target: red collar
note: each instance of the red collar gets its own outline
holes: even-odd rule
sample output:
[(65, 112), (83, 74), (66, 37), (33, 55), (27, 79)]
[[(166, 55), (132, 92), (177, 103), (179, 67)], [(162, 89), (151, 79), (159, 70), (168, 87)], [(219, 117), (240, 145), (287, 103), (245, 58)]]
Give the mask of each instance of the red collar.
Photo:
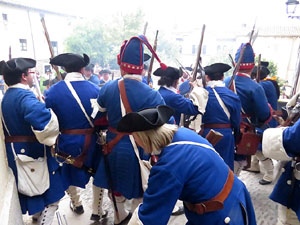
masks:
[(247, 77), (251, 79), (250, 75), (243, 73), (238, 73), (235, 75), (243, 77)]

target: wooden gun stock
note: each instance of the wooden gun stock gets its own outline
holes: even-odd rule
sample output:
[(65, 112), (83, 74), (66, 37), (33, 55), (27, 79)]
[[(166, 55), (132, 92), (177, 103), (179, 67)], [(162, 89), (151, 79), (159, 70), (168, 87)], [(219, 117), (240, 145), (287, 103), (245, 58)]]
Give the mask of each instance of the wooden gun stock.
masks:
[[(147, 83), (150, 84), (151, 79), (151, 75), (154, 61), (154, 58), (153, 53), (152, 55), (148, 71)], [(159, 32), (157, 29), (156, 34), (156, 35), (153, 47), (154, 52), (156, 52), (157, 44), (158, 32)]]
[(207, 134), (205, 138), (213, 145), (211, 146), (214, 146), (223, 138), (223, 134), (212, 129), (211, 129), (208, 134)]

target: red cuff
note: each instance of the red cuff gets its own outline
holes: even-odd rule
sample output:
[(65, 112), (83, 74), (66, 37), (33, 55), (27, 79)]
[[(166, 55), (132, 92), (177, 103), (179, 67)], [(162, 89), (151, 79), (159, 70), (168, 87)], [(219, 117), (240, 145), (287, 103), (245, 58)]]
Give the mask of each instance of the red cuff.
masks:
[(269, 118), (263, 123), (266, 124), (268, 123), (272, 120), (273, 116), (272, 118), (273, 112), (273, 110), (270, 104), (268, 102), (268, 106), (270, 110), (270, 114)]

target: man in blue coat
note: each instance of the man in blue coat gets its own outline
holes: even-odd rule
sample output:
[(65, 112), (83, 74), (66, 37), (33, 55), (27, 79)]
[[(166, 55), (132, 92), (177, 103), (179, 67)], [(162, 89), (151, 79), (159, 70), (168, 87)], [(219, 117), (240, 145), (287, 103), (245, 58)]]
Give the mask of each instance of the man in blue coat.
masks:
[[(131, 111), (134, 112), (144, 108), (153, 107), (165, 103), (160, 94), (142, 82), (142, 73), (144, 62), (144, 44), (148, 47), (156, 59), (160, 62), (158, 57), (152, 48), (145, 36), (142, 35), (133, 37), (122, 45), (120, 53), (118, 56), (118, 63), (120, 67), (122, 78), (109, 82), (101, 88), (97, 102), (100, 111), (107, 114), (109, 127), (107, 134), (107, 145), (104, 151), (106, 155), (104, 159), (105, 163), (101, 162), (99, 167), (95, 176), (94, 184), (100, 187), (112, 189), (118, 210), (118, 217), (115, 211), (114, 224), (120, 224), (131, 216), (128, 211), (124, 208), (124, 203), (126, 199), (133, 199), (133, 209), (142, 201), (143, 189), (140, 171), (139, 163), (134, 149), (135, 143), (129, 135), (120, 135), (116, 129), (118, 123), (124, 114)], [(144, 155), (144, 150), (140, 148), (136, 151), (140, 158), (149, 160), (149, 156)], [(161, 63), (162, 68), (167, 66)], [(122, 100), (122, 105), (120, 99), (120, 95)]]
[(98, 75), (94, 74), (94, 64), (90, 64), (86, 66), (84, 71), (84, 75), (87, 80), (93, 83), (98, 86), (99, 86), (100, 82)]
[(277, 225), (300, 225), (300, 153), (299, 147), (300, 143), (300, 120), (298, 120), (292, 127), (269, 128), (264, 131), (262, 144), (263, 154), (267, 157), (285, 162), (285, 166), (281, 170), (282, 173), (270, 197), (274, 201), (280, 204), (278, 208), (278, 220)]
[(202, 136), (205, 137), (210, 130), (213, 129), (223, 134), (224, 136), (220, 142), (214, 147), (230, 168), (234, 171), (234, 163), (235, 141), (233, 131), (235, 134), (239, 133), (239, 129), (241, 118), (241, 103), (239, 97), (225, 86), (223, 82), (224, 77), (224, 73), (228, 71), (231, 67), (229, 65), (221, 63), (216, 63), (211, 65), (204, 68), (206, 76), (207, 83), (206, 89), (209, 93), (208, 101), (206, 107), (202, 122), (203, 122), (202, 129)]
[[(260, 145), (258, 150), (254, 156), (252, 156), (251, 163), (251, 167), (247, 169), (247, 171), (259, 173), (260, 171), (259, 161), (265, 172), (263, 178), (258, 182), (262, 185), (264, 185), (272, 183), (273, 179), (273, 170), (274, 168), (272, 160), (270, 158), (266, 158), (262, 153), (262, 146)], [(259, 86), (260, 84), (263, 88), (267, 98), (268, 102), (272, 108), (272, 110), (276, 111), (277, 109), (277, 105), (278, 97), (274, 84), (270, 81), (265, 79), (268, 75), (270, 72), (267, 67), (268, 66), (268, 62), (261, 62), (260, 75), (260, 79)], [(267, 128), (271, 127), (273, 128), (279, 125), (273, 117), (270, 122), (265, 126)], [(255, 66), (252, 72), (251, 76), (255, 79), (257, 75), (257, 67)], [(262, 134), (263, 133), (264, 129), (259, 129), (258, 127), (258, 133)]]
[(157, 155), (159, 158), (157, 162), (151, 169), (148, 183), (148, 187), (145, 192), (143, 202), (135, 211), (128, 225), (163, 225), (167, 224), (173, 208), (179, 198), (184, 202), (187, 224), (200, 225), (219, 225), (223, 224), (240, 225), (256, 225), (255, 215), (250, 196), (245, 186), (233, 173), (209, 142), (191, 130), (184, 128), (179, 128), (175, 125), (165, 124), (173, 113), (173, 111), (170, 107), (163, 105), (156, 108), (147, 109), (137, 112), (129, 113), (121, 119), (117, 127), (119, 132), (131, 133), (138, 144), (148, 153)]
[[(251, 72), (254, 66), (254, 53), (252, 47), (250, 43), (242, 43), (235, 56), (235, 62), (237, 63), (240, 57), (241, 52), (245, 45), (245, 51), (238, 71), (233, 82), (232, 86), (230, 87), (239, 97), (241, 102), (242, 108), (242, 121), (252, 126), (260, 127), (264, 124), (269, 122), (272, 117), (271, 112), (271, 108), (268, 104), (263, 88), (258, 84), (251, 79)], [(235, 156), (235, 161), (234, 170), (237, 175), (246, 164), (246, 156), (237, 154)], [(229, 77), (224, 80), (227, 88), (231, 77)]]
[[(75, 160), (73, 164), (61, 163), (64, 177), (66, 182), (70, 186), (68, 190), (71, 199), (70, 206), (73, 211), (78, 214), (82, 214), (84, 211), (80, 198), (79, 189), (75, 187), (84, 188), (89, 181), (91, 176), (96, 170), (101, 157), (101, 147), (96, 143), (97, 139), (95, 121), (99, 117), (92, 118), (91, 115), (98, 111), (93, 111), (92, 99), (96, 100), (100, 89), (97, 85), (84, 79), (83, 74), (86, 66), (89, 62), (89, 57), (84, 54), (83, 56), (71, 53), (65, 53), (57, 56), (50, 60), (50, 64), (64, 67), (67, 73), (65, 79), (57, 83), (50, 88), (45, 99), (46, 106), (54, 111), (57, 115), (60, 126), (60, 133), (56, 147), (57, 152), (61, 157), (63, 162), (70, 157)], [(102, 212), (102, 207), (103, 189), (93, 186), (93, 194), (94, 198), (92, 220), (98, 220), (102, 217), (106, 217), (106, 212)]]
[[(172, 67), (168, 67), (166, 70), (159, 68), (158, 69), (154, 71), (153, 75), (161, 77), (160, 78), (159, 82), (158, 80), (158, 85), (160, 85), (159, 92), (168, 106), (172, 107), (175, 111), (174, 116), (176, 124), (179, 125), (181, 116), (182, 113), (186, 115), (195, 116), (201, 113), (203, 113), (198, 110), (198, 106), (193, 104), (193, 103), (190, 99), (186, 98), (180, 94), (179, 94), (177, 89), (179, 81), (179, 79), (182, 75), (181, 71), (179, 69)], [(195, 87), (193, 90), (195, 93), (201, 87)]]
[[(46, 108), (45, 104), (39, 101), (30, 89), (33, 85), (33, 75), (29, 72), (29, 68), (34, 68), (36, 64), (35, 60), (27, 58), (16, 58), (8, 61), (0, 61), (0, 74), (3, 74), (5, 82), (9, 87), (4, 96), (1, 105), (2, 119), (5, 138), (7, 158), (9, 166), (12, 170), (16, 179), (17, 187), (18, 185), (18, 177), (16, 163), (17, 157), (24, 156), (30, 157), (34, 159), (42, 158), (46, 158), (48, 169), (50, 182), (50, 186), (44, 193), (37, 195), (31, 197), (25, 194), (19, 193), (19, 197), (22, 213), (31, 215), (35, 214), (33, 220), (39, 220), (39, 224), (47, 225), (51, 225), (53, 220), (54, 214), (58, 207), (58, 201), (62, 198), (67, 187), (63, 182), (63, 178), (61, 174), (61, 169), (56, 161), (51, 155), (49, 146), (54, 145), (59, 132), (58, 121), (56, 116), (53, 111)], [(41, 181), (43, 177), (38, 177), (35, 172), (35, 168), (31, 168), (32, 177)]]

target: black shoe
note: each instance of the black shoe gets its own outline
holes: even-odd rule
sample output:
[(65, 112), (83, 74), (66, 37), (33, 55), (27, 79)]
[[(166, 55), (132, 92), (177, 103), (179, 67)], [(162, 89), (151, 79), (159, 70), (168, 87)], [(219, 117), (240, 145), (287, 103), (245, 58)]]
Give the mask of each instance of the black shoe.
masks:
[(263, 185), (267, 185), (272, 183), (272, 181), (267, 181), (263, 179), (262, 178), (259, 182), (259, 184)]
[(177, 210), (174, 212), (173, 211), (171, 215), (176, 216), (184, 214), (184, 207), (183, 206), (179, 206)]
[(82, 205), (75, 207), (73, 205), (71, 201), (70, 203), (70, 209), (77, 214), (80, 215), (84, 213), (84, 209)]
[(103, 213), (102, 216), (96, 214), (92, 214), (90, 218), (90, 220), (96, 221), (100, 221), (100, 219), (106, 218), (108, 214), (108, 211), (106, 210), (103, 211), (104, 215)]
[(116, 224), (113, 225), (123, 225), (127, 224), (127, 221), (128, 223), (131, 217), (132, 217), (132, 213), (130, 211), (128, 215), (124, 220), (123, 219), (120, 223)]

